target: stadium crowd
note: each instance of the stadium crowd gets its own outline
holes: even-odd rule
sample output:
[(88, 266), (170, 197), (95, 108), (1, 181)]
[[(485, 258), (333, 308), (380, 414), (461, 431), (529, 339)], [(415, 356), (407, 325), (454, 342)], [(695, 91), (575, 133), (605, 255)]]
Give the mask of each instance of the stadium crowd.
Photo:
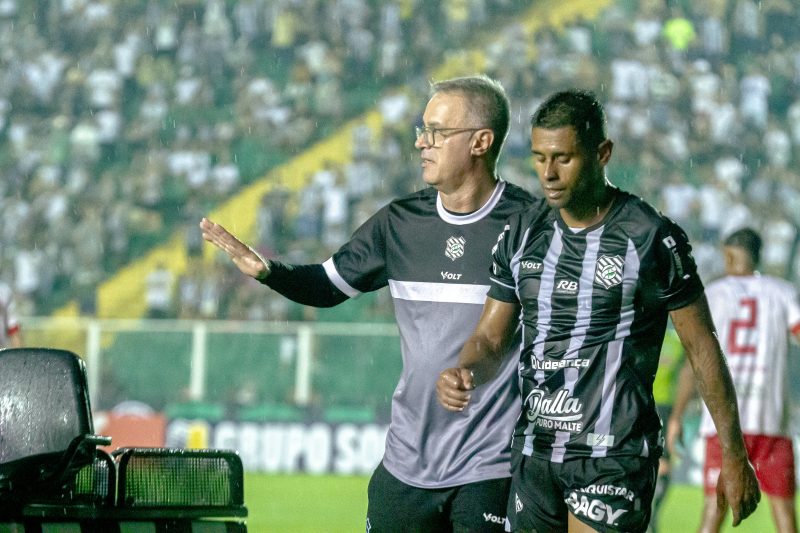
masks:
[(529, 117), (541, 97), (564, 86), (593, 88), (605, 103), (616, 151), (610, 179), (654, 202), (688, 231), (705, 280), (718, 276), (719, 238), (748, 223), (764, 234), (763, 270), (800, 281), (800, 174), (800, 6), (788, 0), (716, 0), (699, 3), (650, 0), (613, 2), (596, 20), (578, 20), (559, 30), (546, 24), (532, 36), (517, 17), (530, 3), (511, 0), (449, 0), (439, 3), (410, 0), (239, 0), (138, 1), (90, 0), (40, 2), (0, 1), (0, 173), (0, 276), (15, 288), (23, 315), (45, 314), (70, 297), (80, 299), (82, 312), (92, 314), (96, 284), (176, 229), (185, 230), (187, 255), (199, 262), (176, 280), (168, 270), (154, 273), (152, 283), (158, 316), (258, 319), (309, 318), (284, 302), (244, 285), (223, 263), (201, 266), (197, 220), (215, 205), (374, 104), (382, 112), (383, 129), (373, 132), (366, 124), (353, 130), (353, 159), (342, 166), (325, 160), (300, 191), (274, 189), (260, 200), (258, 249), (295, 263), (320, 260), (341, 244), (355, 227), (390, 198), (422, 186), (412, 137), (433, 71), (448, 56), (466, 48), (482, 54), (486, 73), (502, 81), (512, 101), (512, 128), (498, 169), (501, 177), (535, 191), (529, 159)]

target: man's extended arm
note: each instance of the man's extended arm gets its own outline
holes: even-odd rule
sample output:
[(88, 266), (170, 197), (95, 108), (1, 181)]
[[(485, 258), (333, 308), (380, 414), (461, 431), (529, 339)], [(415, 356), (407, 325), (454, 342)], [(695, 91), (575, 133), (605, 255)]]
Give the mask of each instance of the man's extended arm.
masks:
[(738, 415), (738, 405), (732, 379), (717, 338), (705, 294), (701, 296), (691, 304), (671, 312), (671, 319), (686, 351), (687, 358), (694, 372), (697, 387), (710, 413), (716, 428), (723, 454), (722, 467), (717, 487), (718, 504), (723, 510), (726, 505), (731, 505), (734, 526), (754, 511), (761, 497), (754, 471), (748, 460)]
[(495, 375), (504, 357), (508, 343), (513, 336), (513, 332), (518, 324), (519, 304), (504, 302), (487, 297), (480, 320), (472, 334), (463, 347), (459, 356), (459, 367), (442, 370), (437, 381), (437, 395), (440, 402), (447, 409), (453, 411), (462, 411), (468, 403), (470, 396), (469, 392), (477, 386), (491, 380)]
[(328, 278), (322, 265), (285, 265), (278, 262), (264, 259), (254, 250), (242, 242), (222, 226), (204, 217), (200, 223), (203, 238), (227, 254), (240, 271), (266, 285), (285, 297), (300, 304), (318, 307), (332, 307), (348, 299)]

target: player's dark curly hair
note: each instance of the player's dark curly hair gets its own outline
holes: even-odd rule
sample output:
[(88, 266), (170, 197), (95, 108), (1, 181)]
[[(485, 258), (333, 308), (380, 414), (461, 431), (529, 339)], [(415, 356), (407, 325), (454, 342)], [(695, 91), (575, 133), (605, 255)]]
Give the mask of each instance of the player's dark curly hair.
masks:
[(760, 260), (760, 255), (763, 243), (759, 234), (751, 228), (742, 228), (732, 233), (724, 239), (723, 246), (733, 246), (741, 248), (747, 251), (750, 255), (754, 266), (758, 265)]
[(510, 121), (510, 106), (508, 97), (501, 83), (485, 75), (476, 75), (449, 79), (431, 83), (430, 94), (443, 93), (455, 93), (463, 95), (470, 101), (470, 113), (475, 122), (474, 127), (486, 127), (492, 129), (495, 135), (495, 139), (487, 153), (493, 164), (498, 159), (502, 146), (508, 134)]
[(603, 106), (598, 100), (593, 92), (581, 89), (570, 89), (552, 94), (541, 104), (531, 118), (532, 128), (555, 129), (566, 127), (572, 127), (576, 130), (578, 142), (587, 150), (595, 150), (606, 138), (605, 114)]

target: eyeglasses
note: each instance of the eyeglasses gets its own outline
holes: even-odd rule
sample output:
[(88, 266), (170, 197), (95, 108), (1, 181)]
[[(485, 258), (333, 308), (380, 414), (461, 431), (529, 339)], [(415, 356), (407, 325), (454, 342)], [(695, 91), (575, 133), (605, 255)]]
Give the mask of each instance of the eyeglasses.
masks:
[[(426, 126), (424, 127), (415, 127), (415, 132), (416, 136), (415, 139), (419, 139), (421, 136), (425, 145), (430, 146), (436, 146), (436, 135), (439, 134), (442, 138), (446, 138), (451, 135), (461, 132), (472, 131), (472, 132), (487, 128), (442, 128), (431, 126)], [(450, 134), (446, 135), (442, 132), (450, 132)]]

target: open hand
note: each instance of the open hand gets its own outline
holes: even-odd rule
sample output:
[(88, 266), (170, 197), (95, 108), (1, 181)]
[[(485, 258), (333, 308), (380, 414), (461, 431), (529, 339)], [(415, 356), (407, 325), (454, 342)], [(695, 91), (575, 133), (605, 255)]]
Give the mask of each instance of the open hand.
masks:
[(202, 238), (227, 254), (241, 272), (256, 279), (263, 279), (268, 273), (268, 265), (248, 246), (239, 240), (222, 226), (204, 217), (198, 225), (202, 231)]

